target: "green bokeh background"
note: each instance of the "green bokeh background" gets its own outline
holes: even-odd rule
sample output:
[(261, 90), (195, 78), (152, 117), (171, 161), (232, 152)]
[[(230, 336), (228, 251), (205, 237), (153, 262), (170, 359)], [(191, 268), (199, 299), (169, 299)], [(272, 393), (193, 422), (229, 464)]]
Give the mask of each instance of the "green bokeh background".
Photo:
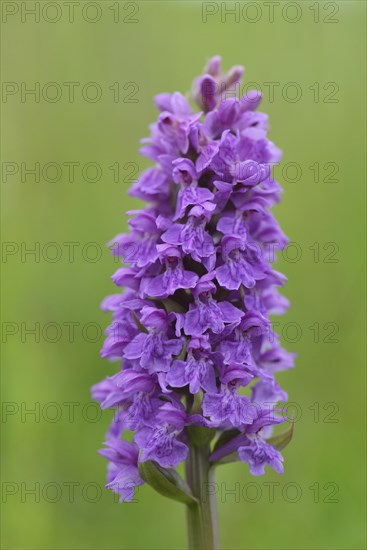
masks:
[[(105, 461), (95, 452), (100, 448), (109, 420), (108, 412), (96, 422), (89, 421), (97, 411), (90, 405), (89, 387), (117, 368), (99, 357), (102, 337), (93, 342), (83, 340), (82, 327), (91, 322), (105, 327), (110, 319), (98, 310), (101, 298), (115, 290), (109, 278), (116, 266), (106, 248), (97, 262), (88, 261), (96, 251), (91, 247), (80, 253), (87, 242), (102, 245), (127, 226), (124, 212), (139, 204), (127, 196), (129, 163), (136, 163), (141, 171), (149, 163), (138, 156), (139, 139), (147, 134), (148, 124), (156, 118), (151, 96), (163, 91), (186, 90), (211, 54), (222, 54), (225, 66), (245, 64), (247, 82), (279, 82), (272, 102), (265, 88), (262, 110), (270, 114), (271, 137), (284, 151), (284, 163), (299, 163), (303, 175), (293, 183), (279, 169), (279, 179), (285, 190), (283, 201), (275, 210), (283, 228), (303, 253), (297, 262), (279, 259), (278, 267), (290, 279), (284, 291), (293, 306), (280, 324), (297, 323), (303, 334), (292, 344), (295, 332), (285, 333), (285, 347), (298, 353), (297, 368), (280, 376), (290, 400), (297, 403), (301, 413), (292, 443), (285, 451), (285, 475), (279, 476), (269, 470), (264, 478), (250, 478), (246, 467), (234, 463), (217, 471), (221, 548), (226, 549), (364, 549), (365, 465), (364, 358), (364, 168), (365, 2), (349, 0), (330, 4), (319, 3), (320, 23), (314, 22), (314, 2), (298, 2), (303, 16), (293, 25), (282, 18), (283, 1), (275, 10), (275, 22), (270, 23), (266, 4), (258, 2), (262, 16), (255, 24), (228, 15), (222, 23), (220, 11), (202, 22), (202, 2), (138, 2), (137, 23), (122, 22), (135, 8), (120, 4), (120, 22), (113, 22), (112, 1), (99, 2), (103, 18), (94, 24), (81, 20), (81, 1), (70, 24), (64, 6), (60, 22), (21, 20), (19, 12), (2, 23), (2, 80), (17, 83), (80, 82), (98, 82), (104, 92), (99, 102), (84, 101), (78, 87), (74, 103), (68, 102), (65, 86), (61, 100), (55, 103), (12, 95), (2, 105), (2, 161), (19, 163), (78, 162), (74, 184), (69, 182), (66, 168), (58, 182), (21, 180), (20, 171), (2, 182), (2, 240), (15, 246), (41, 247), (40, 262), (19, 252), (3, 258), (2, 323), (16, 322), (19, 333), (3, 337), (2, 399), (7, 412), (14, 402), (19, 412), (2, 417), (2, 547), (32, 549), (184, 549), (186, 542), (184, 507), (158, 496), (146, 485), (138, 491), (136, 504), (118, 505), (112, 493), (103, 490), (95, 503), (92, 483), (104, 487)], [(51, 344), (52, 330), (39, 343), (29, 334), (22, 343), (22, 332), (38, 322), (41, 328), (52, 321), (63, 328), (59, 341)], [(93, 183), (84, 180), (80, 166), (95, 161), (102, 167), (102, 179)], [(297, 82), (303, 92), (300, 100), (293, 103), (282, 96), (281, 91), (286, 83)], [(121, 101), (133, 88), (122, 89), (127, 82), (138, 83), (137, 103)], [(338, 163), (337, 182), (325, 181), (327, 161)], [(55, 251), (42, 247), (51, 242), (58, 243), (63, 253), (59, 262), (46, 261)], [(322, 89), (330, 81), (339, 85), (334, 104), (323, 101), (334, 88)], [(120, 82), (121, 100), (115, 104), (109, 85)], [(322, 248), (328, 243), (337, 243), (336, 263), (325, 262), (333, 248)], [(339, 329), (334, 343), (326, 341), (331, 329), (325, 323), (336, 323)], [(69, 261), (66, 242), (77, 242), (74, 263)], [(39, 501), (24, 492), (38, 483), (41, 493)], [(71, 343), (65, 324), (75, 321), (75, 341)], [(76, 402), (74, 421), (69, 421), (66, 402)], [(109, 167), (118, 161), (121, 171), (117, 184)], [(316, 182), (309, 166), (320, 163), (320, 182)], [(317, 103), (309, 87), (319, 82), (320, 99)], [(39, 405), (40, 418), (20, 412)], [(269, 482), (276, 482), (274, 503), (268, 499)], [(336, 24), (323, 21), (337, 7)], [(319, 343), (309, 326), (320, 323)], [(58, 421), (50, 422), (56, 411), (54, 402), (63, 413)], [(68, 494), (69, 483), (76, 483), (73, 503)], [(319, 262), (309, 247), (319, 242)], [(309, 486), (319, 487), (319, 503)], [(58, 497), (49, 482), (63, 490)], [(335, 502), (326, 502), (333, 489)], [(86, 339), (95, 339), (92, 327)], [(7, 494), (11, 481), (15, 494)], [(236, 488), (237, 496), (225, 492)], [(46, 17), (55, 17), (51, 7)], [(295, 14), (289, 7), (288, 19)]]

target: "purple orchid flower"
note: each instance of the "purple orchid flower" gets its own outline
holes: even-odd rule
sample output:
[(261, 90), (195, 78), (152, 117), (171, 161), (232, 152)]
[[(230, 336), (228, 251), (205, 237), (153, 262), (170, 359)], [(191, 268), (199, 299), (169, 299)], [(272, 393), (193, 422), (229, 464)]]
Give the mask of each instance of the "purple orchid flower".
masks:
[[(205, 333), (208, 329), (217, 334), (223, 331), (225, 324), (238, 324), (243, 314), (240, 310), (227, 301), (218, 302), (213, 298), (212, 293), (216, 291), (216, 287), (212, 280), (214, 277), (214, 272), (212, 274), (201, 278), (193, 293), (195, 300), (194, 304), (190, 304), (189, 311), (184, 315), (183, 328), (186, 335), (197, 337)], [(182, 323), (181, 319), (178, 323)]]
[(155, 222), (155, 217), (153, 213), (135, 211), (131, 211), (126, 214), (137, 214), (136, 217), (128, 222), (133, 232), (129, 235), (117, 235), (109, 244), (113, 246), (112, 251), (115, 256), (122, 256), (124, 263), (129, 263), (138, 267), (143, 267), (156, 261), (158, 254), (156, 245), (159, 235), (159, 231)]
[(169, 385), (173, 387), (180, 388), (188, 385), (191, 394), (195, 394), (199, 392), (201, 388), (208, 392), (216, 392), (215, 356), (211, 351), (211, 347), (207, 337), (192, 338), (187, 348), (187, 357), (185, 361), (179, 360), (174, 361), (171, 370), (167, 373), (166, 380)]
[(172, 356), (180, 354), (183, 344), (183, 338), (173, 338), (171, 339), (166, 336), (166, 331), (168, 327), (168, 321), (166, 313), (162, 310), (145, 307), (142, 313), (141, 321), (148, 329), (148, 333), (139, 333), (126, 347), (124, 351), (124, 359), (133, 360), (150, 373), (165, 372), (169, 370), (172, 360)]
[(282, 462), (283, 462), (283, 458), (279, 451), (278, 451), (272, 446), (268, 444), (260, 437), (256, 436), (249, 438), (248, 444), (245, 445), (238, 448), (238, 453), (242, 462), (249, 464), (251, 474), (257, 476), (265, 474), (265, 465), (269, 465), (278, 473), (283, 473), (284, 469)]
[(207, 201), (200, 206), (196, 206), (192, 207), (188, 215), (188, 219), (186, 224), (173, 224), (163, 233), (161, 237), (164, 242), (170, 244), (177, 246), (181, 246), (184, 254), (190, 254), (195, 261), (199, 262), (203, 261), (204, 265), (208, 268), (213, 265), (215, 258), (215, 247), (213, 239), (205, 229), (206, 224), (211, 217), (212, 212), (215, 208), (215, 204)]
[(111, 489), (120, 495), (120, 502), (128, 502), (132, 500), (134, 495), (135, 489), (143, 483), (138, 471), (138, 449), (136, 445), (122, 440), (114, 439), (106, 442), (107, 449), (103, 449), (99, 451), (101, 455), (109, 460), (108, 477), (108, 481), (106, 488)]
[(252, 288), (256, 285), (256, 281), (264, 279), (267, 267), (261, 257), (261, 253), (258, 248), (253, 243), (249, 243), (239, 237), (225, 235), (222, 239), (222, 258), (224, 263), (216, 268), (216, 277), (220, 285), (230, 290), (238, 290), (241, 284), (247, 288)]
[(171, 295), (180, 288), (185, 289), (194, 288), (199, 278), (196, 273), (184, 269), (182, 258), (183, 254), (174, 246), (166, 244), (162, 244), (157, 247), (160, 261), (164, 264), (166, 269), (164, 273), (159, 274), (154, 277), (144, 278), (142, 281), (141, 290), (145, 295), (149, 295), (161, 298), (167, 297)]
[[(247, 424), (251, 424), (257, 416), (257, 412), (256, 408), (250, 399), (246, 396), (238, 394), (238, 383), (234, 382), (227, 384), (222, 384), (220, 391), (217, 393), (206, 393), (203, 402), (203, 415), (210, 420), (210, 425), (218, 427), (240, 427)], [(247, 376), (244, 380), (248, 383), (249, 378)]]
[(170, 403), (165, 403), (157, 413), (155, 425), (144, 428), (136, 433), (135, 440), (138, 444), (142, 452), (140, 457), (140, 461), (154, 460), (159, 463), (162, 467), (175, 467), (186, 458), (188, 451), (187, 445), (178, 438), (185, 425), (186, 415), (182, 409), (177, 407)]
[[(130, 190), (131, 196), (149, 202), (145, 208), (129, 212), (129, 234), (118, 234), (110, 244), (114, 256), (123, 262), (112, 277), (118, 292), (105, 299), (101, 308), (112, 313), (113, 321), (106, 331), (106, 339), (101, 352), (102, 357), (119, 361), (119, 371), (92, 388), (92, 394), (102, 407), (115, 410), (102, 455), (109, 460), (107, 486), (118, 494), (121, 501), (132, 500), (135, 489), (145, 481), (159, 492), (188, 504), (192, 547), (215, 548), (211, 519), (213, 513), (201, 513), (210, 497), (205, 487), (210, 486), (208, 475), (211, 466), (236, 458), (247, 464), (252, 475), (263, 475), (267, 465), (279, 473), (283, 472), (283, 461), (273, 428), (286, 420), (279, 404), (288, 397), (277, 381), (277, 372), (293, 368), (295, 354), (285, 351), (271, 327), (270, 315), (284, 313), (290, 304), (276, 289), (284, 285), (287, 278), (272, 267), (278, 253), (288, 242), (271, 210), (280, 200), (282, 190), (271, 174), (272, 166), (280, 162), (281, 152), (268, 138), (268, 116), (258, 111), (262, 95), (253, 89), (241, 97), (234, 96), (244, 70), (236, 66), (222, 73), (220, 56), (209, 60), (203, 74), (194, 80), (192, 95), (198, 112), (180, 92), (159, 94), (155, 99), (158, 115), (157, 121), (150, 126), (150, 137), (142, 140), (141, 153), (154, 163), (140, 175)], [(187, 484), (172, 469), (184, 462), (187, 474)], [(122, 439), (126, 430), (132, 431), (133, 443)], [(205, 515), (207, 526), (200, 529)]]

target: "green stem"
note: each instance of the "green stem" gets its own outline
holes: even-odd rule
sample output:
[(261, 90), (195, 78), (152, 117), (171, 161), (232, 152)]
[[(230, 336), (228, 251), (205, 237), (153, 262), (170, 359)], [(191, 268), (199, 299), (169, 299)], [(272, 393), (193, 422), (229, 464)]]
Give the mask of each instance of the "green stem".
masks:
[(213, 480), (213, 469), (211, 469), (208, 458), (210, 449), (209, 445), (200, 448), (195, 446), (191, 443), (188, 457), (186, 461), (186, 473), (187, 481), (192, 491), (198, 502), (187, 507), (187, 515), (189, 546), (190, 550), (218, 550), (218, 541), (216, 511), (215, 488)]

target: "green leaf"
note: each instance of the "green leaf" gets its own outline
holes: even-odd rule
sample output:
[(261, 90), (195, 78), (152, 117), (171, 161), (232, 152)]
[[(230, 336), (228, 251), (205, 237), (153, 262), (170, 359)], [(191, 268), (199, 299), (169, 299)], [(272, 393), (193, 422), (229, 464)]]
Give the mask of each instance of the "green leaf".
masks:
[(193, 402), (191, 410), (191, 414), (202, 414), (202, 403), (204, 395), (202, 390), (199, 390), (194, 396)]
[(178, 313), (184, 313), (186, 312), (186, 308), (177, 302), (169, 298), (167, 298), (161, 300), (168, 314), (169, 313), (173, 312)]
[[(225, 430), (220, 436), (216, 442), (214, 446), (213, 451), (214, 452), (218, 450), (242, 433), (236, 429), (232, 429), (230, 430)], [(225, 464), (233, 462), (240, 460), (239, 459), (237, 451), (235, 451), (225, 456), (221, 459), (213, 462), (213, 465), (218, 465)]]
[(186, 356), (187, 352), (187, 348), (189, 341), (186, 339), (182, 349), (179, 355), (177, 356), (176, 357), (177, 360), (184, 360)]
[(236, 451), (232, 453), (228, 455), (227, 455), (218, 461), (212, 464), (219, 465), (235, 462), (240, 460), (238, 455), (237, 451)]
[(197, 501), (192, 494), (188, 485), (174, 469), (163, 468), (157, 463), (153, 461), (146, 461), (138, 464), (140, 474), (143, 480), (159, 493), (168, 498), (190, 505), (197, 503)]
[(210, 428), (199, 426), (188, 426), (187, 431), (189, 435), (190, 440), (197, 448), (204, 447), (210, 443), (215, 436), (216, 432), (216, 428)]
[(294, 429), (294, 422), (292, 419), (290, 426), (283, 432), (267, 439), (266, 440), (267, 443), (273, 446), (278, 450), (280, 450), (287, 446), (288, 444), (291, 440), (293, 435)]
[(140, 332), (148, 333), (148, 330), (142, 325), (134, 311), (132, 311), (132, 316)]
[(237, 429), (233, 429), (229, 430), (224, 430), (218, 439), (213, 449), (213, 452), (217, 451), (220, 448), (231, 440), (236, 437), (242, 433), (238, 430)]

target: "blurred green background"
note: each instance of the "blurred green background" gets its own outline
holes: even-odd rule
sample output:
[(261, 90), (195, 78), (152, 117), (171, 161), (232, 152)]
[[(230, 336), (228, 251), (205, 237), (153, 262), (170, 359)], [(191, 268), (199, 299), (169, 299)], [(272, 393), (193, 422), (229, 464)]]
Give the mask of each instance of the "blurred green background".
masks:
[[(287, 316), (277, 319), (286, 348), (298, 353), (297, 368), (279, 377), (300, 414), (292, 443), (285, 451), (285, 474), (281, 477), (269, 470), (264, 478), (251, 478), (241, 463), (220, 468), (217, 473), (221, 547), (225, 549), (364, 549), (365, 476), (364, 345), (364, 166), (365, 2), (349, 0), (345, 2), (246, 3), (156, 2), (75, 2), (74, 23), (64, 2), (40, 2), (39, 23), (24, 10), (34, 8), (34, 2), (2, 2), (2, 196), (3, 284), (2, 307), (2, 547), (32, 549), (180, 549), (186, 546), (185, 511), (181, 505), (162, 498), (144, 485), (132, 505), (116, 504), (113, 494), (104, 489), (106, 460), (97, 455), (110, 419), (108, 412), (101, 417), (91, 401), (89, 387), (118, 368), (98, 356), (103, 338), (97, 327), (105, 327), (111, 319), (98, 310), (101, 299), (115, 290), (109, 278), (117, 266), (103, 244), (127, 227), (124, 212), (139, 205), (126, 195), (132, 179), (149, 163), (138, 156), (139, 138), (148, 135), (148, 125), (156, 116), (151, 97), (162, 91), (187, 91), (211, 54), (222, 54), (224, 65), (244, 64), (246, 81), (259, 83), (265, 95), (261, 110), (270, 114), (271, 138), (283, 151), (286, 170), (275, 173), (286, 191), (276, 213), (285, 231), (296, 244), (277, 264), (290, 280), (283, 291), (293, 304)], [(26, 171), (40, 164), (40, 181)], [(35, 88), (39, 82), (39, 97), (25, 94), (25, 89)], [(276, 83), (274, 98), (269, 95), (269, 82)], [(74, 183), (67, 172), (75, 161)], [(26, 332), (34, 326), (41, 336)], [(67, 94), (74, 85), (74, 102)], [(233, 16), (224, 9), (238, 9)], [(96, 91), (103, 95), (93, 102)], [(299, 101), (291, 101), (300, 92)]]

